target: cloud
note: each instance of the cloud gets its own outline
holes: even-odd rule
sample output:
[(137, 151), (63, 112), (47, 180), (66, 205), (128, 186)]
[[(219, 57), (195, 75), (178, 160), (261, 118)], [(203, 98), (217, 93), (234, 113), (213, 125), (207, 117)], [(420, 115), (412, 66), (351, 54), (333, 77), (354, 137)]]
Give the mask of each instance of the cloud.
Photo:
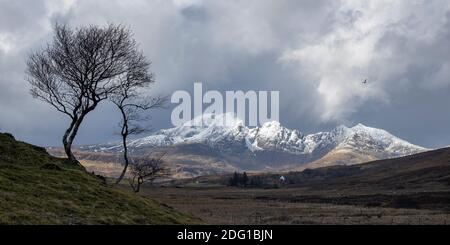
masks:
[[(448, 72), (448, 67), (444, 65), (450, 60), (448, 53), (448, 45), (443, 44), (448, 41), (448, 36), (442, 39), (442, 32), (448, 32), (448, 19), (449, 3), (444, 1), (394, 1), (343, 1), (340, 7), (334, 11), (334, 20), (332, 30), (318, 39), (300, 43), (298, 48), (286, 51), (282, 57), (285, 62), (298, 62), (301, 71), (316, 84), (316, 88), (320, 98), (319, 109), (323, 120), (338, 120), (347, 119), (368, 101), (379, 102), (387, 102), (394, 96), (392, 87), (418, 82), (424, 87), (448, 84), (448, 80), (445, 76)], [(421, 49), (434, 49), (440, 47), (446, 54), (438, 57), (420, 53)], [(425, 70), (415, 76), (411, 76), (412, 67)], [(369, 80), (367, 86), (360, 83), (365, 79)], [(434, 69), (429, 66), (433, 64), (437, 66), (443, 65)], [(421, 62), (428, 56), (426, 63)]]
[[(443, 113), (450, 102), (450, 45), (450, 3), (445, 0), (426, 1), (422, 0), (382, 1), (283, 0), (223, 1), (179, 0), (168, 1), (72, 0), (61, 1), (53, 0), (23, 1), (2, 0), (0, 5), (0, 109), (4, 116), (0, 117), (0, 130), (11, 131), (20, 138), (39, 144), (58, 144), (67, 119), (46, 105), (31, 98), (28, 92), (28, 85), (24, 79), (25, 61), (28, 53), (44, 45), (50, 40), (52, 23), (59, 21), (75, 26), (89, 24), (122, 23), (129, 25), (146, 56), (152, 60), (152, 70), (158, 79), (153, 92), (169, 94), (178, 89), (192, 90), (194, 82), (204, 82), (204, 89), (225, 90), (280, 90), (280, 116), (283, 124), (307, 132), (326, 130), (341, 123), (351, 124), (359, 122), (377, 127), (382, 127), (418, 144), (423, 144), (428, 147), (450, 141), (450, 131), (444, 129), (450, 122), (450, 113)], [(79, 144), (114, 140), (113, 130), (118, 119), (113, 108), (105, 104), (87, 119), (77, 139)], [(155, 112), (151, 123), (156, 128), (169, 127), (170, 110)], [(422, 128), (427, 125), (432, 128), (425, 132)], [(363, 79), (368, 79), (368, 84), (362, 85)], [(422, 108), (411, 113), (410, 108)], [(406, 116), (402, 111), (410, 111)]]

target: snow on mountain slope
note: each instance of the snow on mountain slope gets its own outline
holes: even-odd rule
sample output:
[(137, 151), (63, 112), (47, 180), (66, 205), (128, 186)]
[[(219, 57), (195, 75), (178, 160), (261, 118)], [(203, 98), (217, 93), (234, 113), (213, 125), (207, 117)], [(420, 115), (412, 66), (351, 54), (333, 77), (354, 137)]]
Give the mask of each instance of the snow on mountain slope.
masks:
[(278, 122), (272, 121), (274, 122), (268, 122), (261, 126), (249, 130), (248, 138), (250, 142), (260, 150), (269, 149), (275, 150), (286, 151), (292, 153), (303, 153), (304, 146), (302, 141), (302, 137), (301, 133), (297, 130), (291, 130), (284, 127)]
[[(247, 151), (254, 154), (261, 152), (279, 152), (296, 155), (307, 156), (314, 160), (332, 151), (355, 151), (362, 153), (371, 154), (379, 158), (387, 158), (407, 155), (425, 151), (425, 148), (411, 144), (383, 130), (369, 127), (359, 124), (351, 128), (340, 126), (329, 132), (322, 132), (306, 135), (301, 134), (298, 130), (292, 130), (284, 127), (278, 122), (268, 122), (259, 127), (249, 128), (245, 126), (243, 121), (237, 118), (230, 113), (220, 115), (206, 114), (178, 127), (158, 131), (149, 136), (129, 141), (129, 147), (137, 149), (143, 147), (165, 147), (177, 145), (198, 143), (207, 145), (212, 148), (223, 152), (239, 150), (239, 152)], [(83, 150), (106, 151), (112, 152), (121, 150), (120, 142), (102, 145), (86, 146), (82, 147)]]
[[(241, 142), (244, 141), (248, 133), (249, 129), (245, 127), (243, 121), (235, 117), (231, 113), (216, 115), (208, 114), (197, 118), (178, 127), (161, 130), (147, 137), (142, 138), (130, 141), (130, 147), (137, 147), (145, 145), (158, 146), (158, 147), (184, 143), (204, 143), (214, 147), (219, 142), (227, 140), (230, 141), (237, 141)], [(202, 125), (200, 126), (190, 126), (192, 125)], [(201, 120), (204, 123), (200, 123)]]
[(420, 152), (426, 150), (425, 148), (418, 146), (412, 144), (397, 137), (396, 137), (384, 130), (369, 127), (359, 124), (349, 129), (350, 128), (341, 127), (344, 135), (343, 140), (337, 145), (336, 149), (350, 149), (357, 150), (361, 152), (376, 152), (386, 154), (396, 155), (397, 156), (408, 155)]

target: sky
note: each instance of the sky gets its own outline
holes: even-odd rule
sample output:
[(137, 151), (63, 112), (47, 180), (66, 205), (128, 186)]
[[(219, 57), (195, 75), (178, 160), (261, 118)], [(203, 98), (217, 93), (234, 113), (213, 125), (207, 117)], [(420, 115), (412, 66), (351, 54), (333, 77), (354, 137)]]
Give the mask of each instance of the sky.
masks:
[[(25, 78), (26, 61), (29, 54), (43, 47), (51, 40), (53, 23), (60, 22), (75, 27), (89, 24), (104, 25), (109, 22), (123, 24), (130, 27), (145, 56), (152, 61), (151, 70), (157, 78), (152, 93), (170, 95), (176, 90), (192, 91), (194, 82), (202, 82), (205, 90), (273, 90), (280, 91), (280, 120), (283, 125), (307, 133), (330, 130), (339, 125), (353, 126), (358, 123), (384, 129), (412, 143), (431, 148), (450, 146), (450, 0), (376, 0), (370, 1), (348, 0), (256, 0), (239, 1), (165, 0), (133, 0), (129, 1), (111, 0), (0, 0), (0, 131), (13, 133), (18, 139), (45, 146), (59, 146), (69, 119), (43, 102), (33, 99), (29, 92), (30, 88)], [(117, 140), (119, 115), (113, 106), (104, 102), (84, 121), (75, 144), (87, 144)], [(151, 125), (154, 130), (171, 127), (170, 117), (172, 105), (168, 109), (152, 112)], [(367, 78), (367, 84), (361, 84)]]

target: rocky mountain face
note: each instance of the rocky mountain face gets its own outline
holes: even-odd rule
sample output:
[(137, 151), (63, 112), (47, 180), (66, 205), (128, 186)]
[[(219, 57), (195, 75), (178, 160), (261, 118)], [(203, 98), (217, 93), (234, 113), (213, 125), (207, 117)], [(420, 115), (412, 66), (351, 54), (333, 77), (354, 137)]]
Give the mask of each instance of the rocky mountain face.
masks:
[[(328, 132), (321, 132), (313, 134), (305, 135), (298, 131), (283, 127), (279, 122), (268, 122), (259, 127), (250, 128), (245, 126), (244, 122), (231, 114), (205, 115), (178, 127), (158, 131), (148, 136), (129, 141), (129, 146), (133, 155), (144, 155), (149, 152), (162, 151), (169, 152), (167, 161), (176, 166), (178, 170), (186, 172), (187, 176), (194, 176), (209, 173), (217, 173), (238, 170), (265, 171), (296, 170), (333, 165), (350, 165), (378, 159), (383, 159), (404, 156), (426, 151), (427, 149), (407, 142), (381, 129), (372, 128), (359, 124), (353, 127), (340, 126)], [(82, 146), (78, 149), (84, 152), (116, 154), (122, 152), (122, 145), (118, 142), (112, 143)]]

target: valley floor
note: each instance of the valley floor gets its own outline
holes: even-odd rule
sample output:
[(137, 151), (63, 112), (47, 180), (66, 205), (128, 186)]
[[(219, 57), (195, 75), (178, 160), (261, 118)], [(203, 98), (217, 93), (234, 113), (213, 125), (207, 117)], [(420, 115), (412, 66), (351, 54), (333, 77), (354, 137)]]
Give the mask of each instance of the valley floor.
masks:
[[(190, 187), (177, 188), (173, 187), (145, 187), (142, 193), (162, 203), (184, 212), (200, 218), (208, 224), (352, 224), (450, 224), (450, 212), (446, 203), (438, 203), (434, 206), (429, 204), (425, 209), (420, 203), (415, 207), (402, 206), (402, 200), (406, 200), (410, 197), (416, 200), (435, 199), (437, 203), (448, 199), (449, 192), (440, 192), (404, 193), (400, 195), (390, 193), (381, 193), (377, 194), (322, 192), (312, 193), (304, 189), (296, 188), (268, 189), (242, 189), (227, 187), (202, 187), (198, 188)], [(392, 200), (386, 203), (376, 203), (381, 194), (383, 201)]]

